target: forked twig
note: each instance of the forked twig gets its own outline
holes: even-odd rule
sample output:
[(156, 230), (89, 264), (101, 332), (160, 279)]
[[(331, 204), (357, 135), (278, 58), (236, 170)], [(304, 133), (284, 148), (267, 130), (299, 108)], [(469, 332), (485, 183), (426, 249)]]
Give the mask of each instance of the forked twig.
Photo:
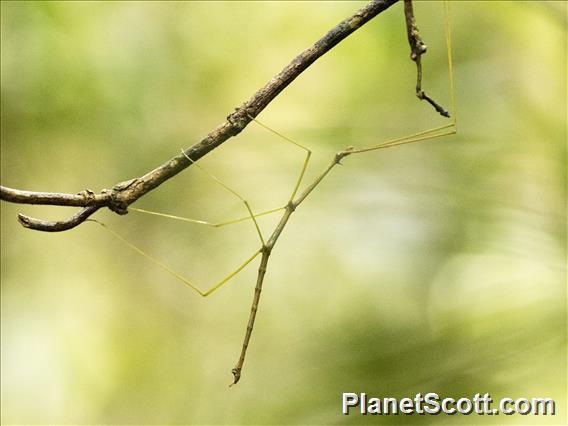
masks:
[(450, 113), (429, 96), (426, 93), (422, 88), (422, 66), (421, 59), (422, 55), (426, 53), (427, 47), (421, 37), (415, 20), (413, 8), (412, 0), (404, 0), (404, 7), (408, 40), (411, 48), (411, 59), (416, 63), (417, 71), (416, 96), (421, 100), (426, 100), (440, 114), (445, 117), (450, 117)]

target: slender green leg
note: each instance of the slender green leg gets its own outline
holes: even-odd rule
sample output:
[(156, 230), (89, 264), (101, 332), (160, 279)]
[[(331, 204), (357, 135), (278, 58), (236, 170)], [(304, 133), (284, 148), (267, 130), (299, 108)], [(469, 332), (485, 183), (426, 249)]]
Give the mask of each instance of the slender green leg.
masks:
[[(138, 208), (130, 207), (129, 210), (133, 211), (167, 218), (177, 220), (214, 227), (221, 227), (249, 220), (255, 220), (255, 218), (284, 210), (286, 206), (279, 207), (255, 214), (248, 208), (248, 203), (235, 191), (223, 183), (217, 178), (205, 170), (188, 157), (185, 153), (183, 153), (189, 160), (212, 178), (224, 188), (238, 197), (241, 201), (245, 202), (250, 215), (235, 219), (217, 223), (194, 219), (142, 209)], [(305, 151), (306, 155), (291, 195), (288, 202), (293, 200), (298, 191), (308, 166), (312, 151), (310, 149), (295, 141), (279, 132), (250, 115), (249, 118), (260, 126), (273, 133), (287, 142)]]
[(123, 243), (162, 269), (182, 282), (203, 297), (207, 297), (228, 282), (258, 256), (262, 250), (258, 250), (227, 276), (215, 284), (205, 291), (202, 290), (196, 285), (178, 273), (140, 248), (129, 241), (117, 232), (112, 229), (102, 222), (94, 219), (87, 219), (87, 221), (93, 222), (98, 224), (107, 230)]
[(283, 140), (298, 147), (306, 152), (306, 156), (302, 165), (301, 170), (291, 195), (289, 201), (293, 200), (298, 191), (308, 166), (309, 161), (312, 153), (311, 150), (279, 132), (273, 129), (267, 125), (263, 123), (257, 119), (249, 115), (249, 118), (262, 127), (278, 136)]
[(197, 224), (204, 225), (217, 228), (250, 220), (254, 217), (255, 218), (271, 214), (285, 209), (285, 206), (269, 210), (254, 214), (252, 217), (249, 215), (242, 217), (222, 222), (215, 223), (206, 221), (188, 218), (174, 215), (157, 212), (138, 208), (129, 207), (129, 211), (133, 211), (166, 218)]
[[(210, 173), (194, 161), (182, 151), (183, 155), (196, 166), (216, 182), (243, 202), (249, 214), (247, 216), (218, 223), (215, 223), (156, 212), (131, 207), (130, 210), (142, 213), (154, 215), (171, 219), (177, 220), (214, 227), (220, 227), (241, 222), (248, 220), (252, 220), (262, 245), (263, 246), (234, 271), (209, 289), (204, 291), (169, 267), (127, 240), (115, 231), (110, 228), (100, 221), (90, 220), (99, 224), (128, 246), (161, 268), (181, 281), (202, 296), (206, 297), (221, 287), (229, 281), (261, 253), (266, 245), (258, 224), (256, 218), (262, 216), (285, 210), (286, 206), (281, 207), (254, 214), (248, 202), (236, 191), (224, 183), (218, 178)], [(263, 127), (271, 131), (282, 138), (286, 141), (306, 151), (306, 156), (301, 171), (294, 188), (290, 201), (290, 203), (298, 190), (308, 165), (311, 153), (309, 149), (254, 119), (253, 120)]]
[(265, 245), (264, 239), (256, 218), (257, 217), (273, 213), (284, 209), (284, 207), (269, 210), (255, 215), (252, 210), (248, 202), (240, 194), (217, 178), (195, 162), (182, 150), (183, 155), (197, 167), (225, 189), (234, 195), (243, 202), (249, 214), (248, 216), (239, 218), (224, 222), (218, 223), (212, 223), (204, 221), (185, 218), (173, 215), (166, 214), (148, 211), (143, 209), (131, 208), (135, 211), (183, 221), (215, 227), (219, 227), (248, 220), (252, 220), (262, 245), (260, 249), (247, 259), (231, 273), (220, 281), (207, 290), (203, 291), (193, 283), (182, 276), (166, 265), (135, 245), (100, 221), (90, 219), (90, 221), (97, 223), (106, 229), (126, 245), (158, 266), (162, 269), (178, 279), (202, 296), (207, 297), (228, 282), (259, 255)]
[(253, 222), (262, 245), (263, 247), (265, 243), (262, 233), (254, 215), (249, 204), (247, 200), (242, 197), (239, 193), (225, 184), (219, 179), (210, 173), (187, 155), (182, 148), (181, 152), (193, 165), (197, 167), (221, 186), (229, 192), (234, 195), (243, 202)]

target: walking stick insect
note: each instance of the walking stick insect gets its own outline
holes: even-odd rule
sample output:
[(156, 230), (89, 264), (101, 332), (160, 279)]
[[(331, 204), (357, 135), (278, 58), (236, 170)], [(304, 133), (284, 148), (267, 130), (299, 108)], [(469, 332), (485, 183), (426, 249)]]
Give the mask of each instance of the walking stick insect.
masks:
[[(451, 114), (431, 98), (422, 88), (422, 66), (421, 57), (426, 51), (426, 46), (422, 40), (415, 22), (411, 0), (404, 0), (404, 8), (408, 39), (411, 51), (411, 58), (417, 65), (416, 97), (430, 104), (439, 114), (450, 119), (450, 123), (437, 127), (369, 146), (357, 147), (351, 146), (339, 151), (334, 155), (329, 164), (311, 183), (303, 186), (305, 174), (310, 162), (311, 150), (307, 147), (275, 130), (256, 118), (259, 112), (245, 107), (238, 108), (235, 114), (247, 123), (253, 121), (259, 126), (276, 135), (287, 144), (293, 145), (304, 152), (305, 156), (290, 196), (281, 206), (256, 214), (246, 198), (202, 167), (191, 149), (182, 150), (176, 161), (195, 166), (242, 203), (247, 214), (240, 218), (219, 223), (214, 223), (145, 210), (118, 203), (115, 196), (104, 192), (99, 195), (86, 191), (81, 196), (92, 200), (92, 204), (69, 204), (75, 199), (64, 205), (80, 205), (85, 207), (66, 223), (57, 223), (54, 229), (49, 229), (49, 224), (23, 215), (18, 216), (24, 226), (41, 230), (58, 231), (68, 229), (84, 221), (91, 221), (105, 228), (125, 244), (175, 277), (203, 297), (207, 297), (225, 285), (256, 258), (260, 256), (260, 262), (250, 314), (239, 359), (232, 371), (234, 378), (232, 385), (237, 383), (240, 379), (247, 351), (254, 326), (263, 284), (270, 256), (273, 249), (293, 213), (325, 178), (335, 166), (348, 156), (441, 137), (456, 133), (455, 105), (452, 68), (451, 43), (448, 0), (444, 2), (445, 27), (448, 58), (448, 69), (451, 100)], [(222, 227), (245, 221), (251, 221), (259, 240), (261, 246), (229, 275), (205, 290), (196, 285), (124, 238), (120, 234), (108, 227), (104, 223), (88, 217), (104, 204), (115, 211), (124, 214), (128, 210), (179, 220), (215, 228)], [(283, 211), (279, 221), (270, 235), (263, 235), (257, 221), (258, 217)], [(2, 199), (13, 201), (17, 198), (24, 199), (27, 195), (22, 191), (10, 190), (17, 194), (7, 196), (8, 188), (2, 188)], [(113, 188), (119, 191), (126, 190), (135, 183), (128, 181)], [(227, 119), (229, 123), (237, 129), (240, 125), (230, 115)], [(48, 197), (44, 197), (44, 204), (57, 204), (53, 202), (45, 202)], [(351, 20), (360, 18), (356, 13)], [(165, 177), (162, 181), (172, 176)]]
[[(260, 242), (260, 248), (249, 257), (229, 275), (206, 290), (202, 290), (191, 282), (129, 242), (115, 232), (111, 230), (114, 235), (130, 247), (176, 277), (203, 297), (209, 296), (229, 281), (257, 257), (261, 256), (256, 285), (248, 323), (239, 359), (232, 371), (235, 384), (239, 381), (253, 329), (267, 266), (271, 252), (293, 212), (323, 180), (331, 170), (349, 155), (364, 153), (401, 145), (423, 141), (456, 133), (455, 108), (451, 51), (451, 40), (449, 24), (449, 6), (447, 0), (444, 5), (449, 74), (452, 108), (451, 123), (367, 147), (348, 147), (336, 153), (325, 170), (300, 192), (300, 188), (311, 157), (311, 149), (280, 133), (254, 117), (248, 116), (256, 124), (278, 136), (284, 142), (295, 146), (305, 152), (305, 157), (291, 195), (283, 206), (258, 213), (254, 213), (246, 198), (192, 160), (182, 149), (183, 155), (209, 177), (243, 203), (248, 215), (243, 217), (219, 223), (213, 223), (201, 220), (192, 219), (131, 207), (130, 210), (217, 228), (248, 220), (252, 221)], [(411, 49), (411, 59), (416, 63), (417, 71), (416, 96), (421, 100), (425, 100), (442, 116), (450, 118), (450, 113), (431, 98), (422, 88), (422, 70), (421, 57), (426, 51), (426, 46), (421, 38), (416, 25), (411, 0), (406, 0), (404, 4), (408, 38)], [(256, 218), (262, 216), (275, 213), (283, 210), (284, 214), (267, 240), (261, 231)]]

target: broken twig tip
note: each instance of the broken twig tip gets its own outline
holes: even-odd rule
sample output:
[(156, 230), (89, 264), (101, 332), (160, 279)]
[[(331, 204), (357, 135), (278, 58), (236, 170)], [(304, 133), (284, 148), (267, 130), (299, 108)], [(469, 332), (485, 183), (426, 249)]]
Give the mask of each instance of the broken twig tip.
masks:
[(234, 379), (233, 383), (232, 383), (228, 386), (231, 387), (235, 385), (239, 382), (241, 375), (241, 369), (237, 368), (234, 368), (232, 371), (233, 376), (234, 374)]
[(30, 218), (27, 216), (21, 213), (19, 213), (18, 216), (18, 220), (21, 225), (27, 228), (31, 227), (30, 226)]

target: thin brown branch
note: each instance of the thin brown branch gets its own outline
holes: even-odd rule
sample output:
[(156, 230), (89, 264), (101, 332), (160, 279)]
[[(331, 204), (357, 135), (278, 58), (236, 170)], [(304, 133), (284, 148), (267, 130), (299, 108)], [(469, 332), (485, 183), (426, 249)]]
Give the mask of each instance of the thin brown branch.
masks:
[(63, 206), (74, 206), (78, 207), (97, 206), (101, 207), (107, 205), (112, 195), (108, 192), (104, 192), (97, 194), (89, 190), (85, 190), (77, 194), (24, 191), (5, 187), (0, 185), (0, 195), (2, 200), (15, 203), (26, 204), (54, 205)]
[(445, 117), (450, 117), (450, 113), (430, 97), (422, 88), (422, 66), (421, 59), (422, 55), (426, 53), (427, 47), (421, 37), (415, 20), (412, 2), (412, 0), (404, 0), (404, 8), (408, 40), (411, 50), (411, 59), (416, 63), (417, 71), (416, 96), (421, 100), (426, 100), (440, 114)]
[(78, 212), (66, 220), (58, 221), (47, 221), (30, 217), (20, 213), (18, 217), (19, 222), (25, 227), (31, 229), (47, 232), (61, 232), (73, 228), (86, 220), (100, 208), (96, 206), (82, 207)]
[[(2, 186), (0, 193), (0, 199), (11, 202), (31, 204), (50, 204), (87, 207), (107, 207), (119, 214), (126, 214), (128, 206), (182, 171), (233, 136), (238, 134), (251, 122), (251, 117), (255, 117), (291, 83), (304, 71), (319, 58), (356, 30), (399, 0), (373, 0), (361, 8), (352, 16), (346, 19), (333, 28), (313, 45), (301, 53), (248, 100), (235, 109), (227, 118), (227, 120), (215, 128), (202, 140), (143, 176), (119, 183), (109, 191), (105, 190), (93, 196), (95, 201), (89, 197), (79, 198), (76, 194), (50, 193), (36, 193), (25, 191), (11, 190)], [(84, 209), (67, 221), (57, 222), (49, 222), (26, 217), (24, 225), (31, 229), (43, 231), (60, 231), (70, 229), (80, 224), (86, 219)]]

